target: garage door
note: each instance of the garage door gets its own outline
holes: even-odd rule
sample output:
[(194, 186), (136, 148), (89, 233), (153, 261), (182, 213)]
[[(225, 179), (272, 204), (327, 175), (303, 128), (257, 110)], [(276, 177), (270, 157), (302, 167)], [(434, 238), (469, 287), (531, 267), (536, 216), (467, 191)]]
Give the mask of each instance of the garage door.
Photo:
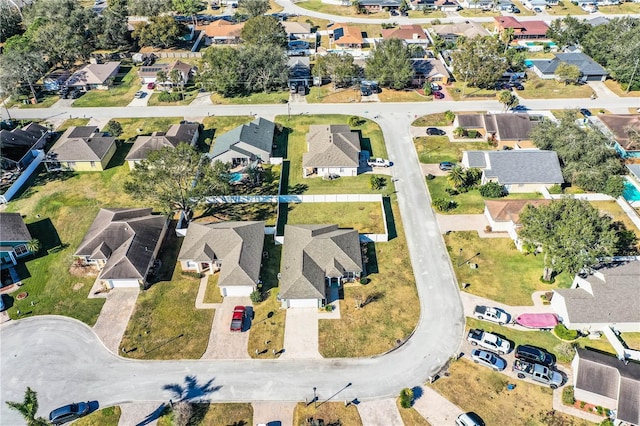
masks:
[(586, 77), (586, 81), (602, 81), (602, 76), (600, 75), (590, 75)]
[(110, 289), (111, 288), (139, 288), (140, 284), (139, 284), (138, 280), (108, 280), (107, 283)]
[(305, 308), (318, 307), (318, 300), (316, 299), (289, 299), (288, 302), (288, 306), (291, 308)]
[(227, 286), (221, 287), (222, 295), (225, 297), (240, 297), (249, 296), (253, 292), (254, 288), (250, 286)]

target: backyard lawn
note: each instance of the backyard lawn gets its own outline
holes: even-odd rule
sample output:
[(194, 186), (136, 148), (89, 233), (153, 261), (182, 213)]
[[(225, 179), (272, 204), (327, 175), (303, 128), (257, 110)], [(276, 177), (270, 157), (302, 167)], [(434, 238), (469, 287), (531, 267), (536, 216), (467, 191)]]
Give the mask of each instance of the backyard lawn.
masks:
[[(246, 426), (253, 425), (253, 406), (249, 403), (217, 403), (205, 404), (195, 403), (193, 413), (188, 425), (221, 425)], [(173, 426), (176, 424), (173, 418), (173, 413), (169, 413), (160, 417), (157, 422), (158, 426)], [(216, 385), (215, 380), (213, 385)]]
[[(553, 354), (556, 358), (557, 362), (568, 368), (573, 358), (573, 352), (568, 356), (560, 351), (559, 345), (566, 343), (558, 338), (550, 331), (523, 331), (500, 325), (467, 317), (466, 320), (466, 333), (471, 328), (479, 328), (489, 332), (495, 333), (504, 337), (516, 346), (518, 345), (527, 344), (542, 348)], [(588, 347), (615, 355), (615, 351), (603, 335), (600, 339), (591, 339), (587, 337), (582, 337), (574, 341), (579, 347), (583, 348)]]
[(107, 407), (100, 410), (92, 413), (85, 417), (79, 419), (74, 422), (74, 426), (118, 426), (121, 414), (121, 410), (119, 406), (114, 406), (110, 407)]
[(589, 202), (595, 207), (598, 208), (601, 214), (606, 214), (610, 216), (616, 222), (620, 221), (624, 224), (627, 230), (633, 231), (638, 239), (637, 247), (640, 248), (640, 230), (631, 220), (616, 201), (612, 200), (610, 201), (593, 201)]
[[(307, 418), (323, 419), (325, 425), (329, 425), (362, 426), (363, 424), (355, 405), (345, 406), (344, 402), (326, 402), (316, 408), (314, 403), (307, 406), (303, 403), (298, 403), (294, 409), (293, 422), (293, 426), (309, 426)], [(322, 401), (330, 395), (319, 395), (319, 400)], [(314, 394), (310, 394), (308, 399), (312, 400)]]
[(179, 124), (183, 117), (156, 117), (152, 118), (113, 118), (112, 120), (121, 123), (123, 133), (117, 138), (126, 141), (130, 140), (134, 142), (138, 135), (149, 135), (155, 131), (166, 132), (172, 124)]
[(414, 144), (419, 157), (419, 161), (426, 164), (447, 161), (459, 163), (462, 159), (463, 151), (476, 150), (495, 150), (495, 148), (479, 138), (477, 142), (451, 142), (447, 136), (425, 136), (414, 138)]
[(525, 89), (518, 91), (518, 96), (527, 99), (543, 99), (566, 98), (589, 98), (593, 92), (590, 86), (586, 85), (566, 85), (553, 79), (548, 80), (544, 80), (538, 77), (533, 73), (527, 73), (528, 78), (524, 85)]
[(413, 122), (412, 126), (418, 127), (437, 126), (451, 126), (454, 122), (447, 120), (445, 112), (430, 114), (420, 117)]
[[(554, 284), (547, 284), (540, 281), (543, 270), (543, 256), (526, 255), (517, 250), (513, 241), (509, 238), (480, 238), (476, 232), (449, 232), (444, 238), (458, 283), (467, 283), (471, 285), (464, 291), (512, 306), (520, 306), (533, 305), (532, 293), (536, 291), (550, 291), (555, 288), (568, 288), (574, 278), (567, 273), (562, 273), (557, 276)], [(478, 265), (478, 269), (472, 269), (465, 261), (473, 256), (472, 262)]]
[(261, 93), (253, 93), (247, 96), (230, 97), (226, 98), (219, 94), (215, 93), (211, 95), (211, 100), (214, 105), (221, 104), (285, 104), (289, 99), (289, 91), (281, 91), (283, 92)]
[(127, 106), (134, 98), (134, 94), (142, 87), (135, 67), (122, 65), (113, 85), (109, 90), (93, 90), (85, 93), (79, 98), (73, 102), (72, 106), (80, 108), (83, 107), (106, 107)]
[(578, 418), (564, 415), (552, 410), (553, 403), (552, 390), (543, 386), (519, 380), (515, 381), (516, 387), (512, 390), (507, 390), (507, 384), (515, 382), (507, 376), (475, 364), (465, 359), (451, 363), (448, 369), (450, 376), (438, 379), (432, 386), (437, 391), (464, 411), (472, 411), (478, 414), (487, 425), (504, 425), (507, 418), (509, 424), (533, 426), (552, 425), (561, 425), (584, 426), (592, 424)]
[[(319, 352), (325, 357), (357, 357), (377, 355), (394, 348), (411, 334), (417, 322), (419, 304), (411, 262), (397, 205), (392, 204), (394, 222), (390, 232), (398, 236), (388, 242), (369, 244), (368, 257), (369, 261), (366, 265), (367, 275), (362, 284), (347, 284), (344, 289), (344, 297), (340, 301), (341, 320), (319, 320)], [(355, 309), (356, 297), (363, 300), (370, 298), (371, 302), (361, 309)]]
[(396, 90), (385, 88), (378, 95), (379, 100), (382, 102), (421, 102), (428, 101), (432, 100), (432, 96), (425, 96), (421, 94), (414, 90)]
[(331, 83), (318, 87), (311, 87), (309, 93), (306, 97), (307, 103), (342, 103), (361, 102), (361, 94), (359, 90), (353, 88), (333, 89), (333, 85)]
[(384, 226), (381, 205), (375, 202), (363, 202), (345, 203), (340, 202), (338, 203), (311, 203), (289, 204), (289, 209), (287, 219), (287, 224), (317, 224), (336, 223), (342, 228), (355, 228), (359, 233), (372, 234), (384, 234)]

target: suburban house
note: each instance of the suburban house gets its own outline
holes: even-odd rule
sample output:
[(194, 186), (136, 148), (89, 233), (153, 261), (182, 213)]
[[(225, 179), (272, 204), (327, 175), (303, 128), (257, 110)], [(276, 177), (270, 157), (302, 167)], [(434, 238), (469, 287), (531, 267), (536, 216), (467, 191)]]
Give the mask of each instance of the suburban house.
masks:
[(506, 113), (502, 114), (457, 114), (453, 124), (454, 128), (460, 127), (466, 130), (476, 130), (483, 134), (487, 140), (495, 140), (504, 143), (517, 143), (530, 139), (530, 133), (539, 123), (539, 121), (535, 121), (527, 114), (517, 114)]
[(580, 69), (581, 75), (580, 81), (605, 81), (608, 74), (606, 70), (598, 64), (591, 58), (583, 53), (579, 52), (574, 52), (570, 53), (557, 53), (553, 59), (530, 60), (534, 73), (543, 79), (559, 79), (555, 72), (560, 63), (566, 63), (571, 65), (575, 65)]
[(555, 151), (537, 150), (518, 150), (488, 151), (463, 151), (462, 164), (468, 168), (478, 168), (482, 170), (482, 176), (481, 183), (496, 182), (504, 186), (508, 192), (513, 193), (537, 192), (543, 187), (548, 188), (555, 185), (564, 183), (559, 161)]
[(219, 272), (217, 284), (223, 297), (230, 296), (248, 296), (256, 289), (259, 282), (264, 240), (264, 222), (247, 221), (243, 222), (200, 223), (190, 222), (178, 258), (184, 271), (213, 274)]
[[(180, 61), (175, 61), (171, 63), (160, 63), (149, 66), (143, 66), (139, 67), (138, 74), (142, 84), (154, 83), (167, 88), (171, 88), (173, 85), (170, 75), (173, 70), (177, 70), (180, 76), (180, 84), (187, 84), (190, 78), (193, 74), (193, 66)], [(167, 75), (167, 80), (161, 82), (157, 80), (157, 74), (162, 71)]]
[(307, 152), (303, 154), (302, 163), (304, 177), (317, 176), (357, 176), (361, 158), (361, 147), (359, 134), (355, 132), (347, 125), (311, 125), (306, 137), (307, 145)]
[(377, 12), (385, 10), (396, 10), (400, 8), (402, 4), (402, 0), (359, 0), (359, 5), (365, 9), (369, 12)]
[(36, 123), (32, 122), (22, 128), (16, 128), (12, 130), (0, 129), (0, 203), (6, 203), (12, 198), (31, 175), (44, 158), (44, 146), (50, 136), (49, 129)]
[(45, 157), (45, 165), (48, 171), (57, 170), (90, 171), (103, 171), (116, 151), (116, 143), (115, 138), (99, 132), (97, 126), (72, 126), (66, 130), (50, 150)]
[(112, 82), (119, 70), (121, 62), (108, 62), (104, 64), (93, 63), (85, 66), (71, 75), (64, 84), (67, 86), (73, 88), (77, 88), (81, 90), (108, 90)]
[(506, 232), (514, 242), (518, 250), (522, 250), (522, 241), (518, 235), (518, 231), (521, 226), (519, 220), (519, 216), (526, 206), (530, 205), (534, 207), (550, 204), (553, 201), (546, 199), (537, 199), (535, 200), (485, 200), (485, 205), (484, 214), (488, 222), (492, 232)]
[[(343, 49), (362, 48), (364, 44), (364, 40), (360, 28), (356, 26), (342, 25), (337, 25), (332, 28), (332, 34), (333, 46)], [(331, 39), (330, 40), (330, 46), (332, 46)]]
[(358, 232), (352, 229), (339, 229), (337, 224), (327, 224), (323, 225), (285, 225), (280, 282), (280, 297), (283, 308), (320, 307), (329, 302), (328, 297), (332, 291), (337, 291), (343, 283), (358, 280), (363, 272), (362, 255)]
[(208, 24), (205, 28), (206, 40), (206, 44), (236, 44), (240, 43), (242, 30), (244, 26), (245, 22), (238, 23), (234, 23), (221, 19)]
[(288, 21), (283, 21), (285, 22), (281, 22), (288, 36), (288, 40), (300, 40), (315, 41), (316, 35), (311, 29), (311, 25), (309, 23)]
[(640, 157), (640, 138), (632, 137), (634, 135), (640, 135), (640, 114), (600, 114), (596, 117), (603, 126), (598, 126), (603, 133), (611, 139), (615, 144), (615, 148), (623, 158), (634, 157)]
[(493, 9), (493, 2), (490, 0), (461, 0), (460, 5), (466, 9), (479, 9), (488, 11)]
[(291, 57), (288, 59), (289, 75), (289, 79), (288, 81), (289, 87), (292, 87), (301, 85), (308, 86), (311, 79), (310, 58), (307, 56), (301, 57), (297, 56), (295, 57)]
[[(524, 7), (530, 10), (537, 8), (542, 9), (540, 10), (545, 10), (548, 4), (548, 0), (523, 0), (522, 3)], [(557, 0), (553, 0), (554, 2)]]
[(422, 87), (425, 82), (431, 82), (445, 84), (449, 83), (451, 76), (444, 64), (439, 59), (433, 58), (426, 59), (411, 59), (411, 63), (414, 73), (412, 84), (415, 86)]
[(402, 25), (396, 28), (382, 29), (382, 39), (391, 39), (393, 38), (403, 40), (407, 44), (417, 44), (426, 46), (430, 43), (424, 29), (419, 25), (414, 24), (410, 25)]
[(615, 262), (592, 270), (588, 273), (576, 275), (570, 289), (555, 289), (551, 302), (552, 307), (567, 328), (576, 330), (601, 331), (607, 326), (623, 332), (640, 332), (640, 311), (637, 304), (640, 299), (640, 261)]
[(640, 364), (633, 362), (626, 362), (604, 353), (581, 348), (577, 348), (575, 357), (572, 362), (574, 394), (576, 400), (611, 409), (615, 411), (615, 425), (640, 425)]
[(526, 40), (547, 39), (546, 33), (549, 27), (543, 20), (520, 21), (513, 17), (509, 16), (500, 16), (494, 17), (495, 25), (495, 33), (501, 33), (507, 29), (513, 29), (513, 37), (515, 41), (520, 40)]
[(1, 276), (0, 287), (12, 284), (19, 281), (19, 277), (13, 266), (17, 265), (19, 259), (32, 253), (27, 249), (27, 244), (32, 238), (23, 220), (22, 216), (18, 213), (12, 213), (0, 212), (0, 268)]
[(257, 118), (250, 123), (241, 125), (228, 132), (217, 137), (209, 155), (212, 162), (219, 161), (226, 163), (231, 163), (231, 167), (246, 166), (257, 161), (268, 163), (270, 161), (274, 138), (275, 128), (275, 124), (272, 122), (263, 118)]
[(436, 35), (443, 39), (446, 42), (456, 43), (457, 38), (462, 36), (468, 38), (480, 37), (489, 35), (489, 32), (479, 23), (472, 21), (466, 21), (458, 23), (439, 25), (433, 25), (428, 30), (432, 35)]
[(443, 12), (456, 12), (462, 9), (459, 3), (455, 0), (435, 0), (433, 3), (433, 9), (442, 11)]
[(152, 208), (101, 208), (75, 253), (74, 256), (81, 265), (94, 266), (100, 270), (99, 279), (109, 288), (138, 288), (145, 285), (149, 272), (153, 265), (164, 237), (167, 227), (167, 218), (161, 215), (152, 215)]
[(155, 132), (150, 135), (144, 136), (138, 136), (126, 158), (130, 169), (134, 168), (135, 164), (146, 158), (151, 151), (159, 150), (164, 147), (174, 148), (180, 143), (184, 143), (195, 146), (199, 135), (199, 124), (195, 123), (189, 123), (187, 124), (176, 124), (171, 126), (167, 132)]

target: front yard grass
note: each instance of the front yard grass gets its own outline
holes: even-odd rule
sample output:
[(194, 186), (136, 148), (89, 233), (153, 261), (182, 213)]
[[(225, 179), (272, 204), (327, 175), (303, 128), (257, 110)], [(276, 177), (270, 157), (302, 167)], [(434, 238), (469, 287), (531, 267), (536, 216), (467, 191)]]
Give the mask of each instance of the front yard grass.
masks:
[[(520, 345), (527, 344), (542, 348), (553, 354), (556, 358), (557, 362), (566, 367), (569, 366), (573, 358), (573, 352), (568, 356), (559, 351), (559, 346), (566, 342), (557, 338), (551, 331), (526, 331), (518, 330), (486, 321), (481, 321), (474, 318), (466, 317), (466, 333), (471, 328), (477, 328), (500, 335), (511, 341), (515, 346)], [(588, 347), (615, 355), (615, 351), (606, 338), (603, 336), (598, 339), (591, 339), (587, 337), (583, 337), (576, 339), (573, 343), (582, 348)]]
[(420, 94), (414, 90), (396, 90), (385, 88), (378, 95), (379, 100), (382, 102), (421, 102), (428, 101), (432, 100), (432, 96), (424, 96)]
[[(298, 403), (294, 409), (293, 422), (293, 426), (309, 426), (307, 418), (323, 419), (325, 425), (337, 425), (362, 426), (363, 424), (355, 404), (345, 407), (344, 402), (327, 402), (315, 408), (314, 404), (307, 405), (304, 403)], [(329, 396), (322, 395), (318, 397), (320, 401)], [(313, 395), (308, 398), (311, 400)]]
[(309, 93), (306, 97), (307, 103), (342, 103), (361, 102), (361, 95), (360, 91), (353, 88), (333, 89), (333, 84), (326, 84), (319, 87), (311, 87)]
[(283, 92), (261, 93), (255, 93), (245, 96), (232, 97), (226, 98), (219, 94), (215, 93), (211, 95), (211, 100), (214, 105), (221, 104), (285, 104), (289, 99), (289, 91), (281, 91)]
[(598, 6), (599, 12), (606, 14), (636, 14), (640, 13), (640, 4), (633, 2), (624, 2), (614, 6)]
[[(614, 92), (617, 96), (628, 97), (640, 97), (640, 90), (631, 90), (627, 93), (626, 90), (623, 90), (619, 82), (614, 80), (608, 79), (604, 82), (607, 87)], [(640, 8), (640, 3), (624, 3), (624, 5), (638, 5)], [(635, 112), (635, 108), (634, 108), (632, 112)]]
[(157, 131), (162, 132), (166, 132), (172, 124), (179, 124), (183, 117), (154, 117), (150, 118), (113, 118), (112, 120), (121, 123), (123, 133), (117, 138), (126, 141), (131, 139), (133, 141), (137, 136), (150, 134)]
[(218, 284), (219, 272), (214, 274), (209, 274), (208, 277), (207, 287), (206, 288), (203, 301), (205, 303), (222, 303), (222, 296)]
[(586, 426), (592, 423), (553, 411), (552, 392), (550, 388), (519, 380), (515, 380), (516, 387), (512, 391), (507, 390), (507, 383), (514, 383), (514, 379), (484, 367), (476, 365), (472, 362), (464, 359), (452, 363), (449, 367), (450, 376), (440, 378), (431, 386), (447, 399), (461, 408), (465, 412), (472, 411), (477, 413), (487, 425), (494, 425), (504, 424), (506, 418), (508, 423), (528, 426), (561, 425)]
[(121, 410), (119, 406), (111, 406), (92, 413), (85, 417), (81, 418), (72, 423), (76, 426), (118, 426), (119, 421), (121, 414)]
[(72, 107), (108, 107), (127, 106), (133, 100), (135, 92), (141, 89), (141, 84), (135, 67), (124, 65), (120, 67), (120, 71), (116, 78), (112, 87), (108, 90), (92, 90), (83, 94), (83, 95), (72, 103)]
[(481, 139), (476, 142), (451, 142), (447, 136), (426, 136), (414, 138), (414, 144), (419, 157), (419, 162), (427, 164), (447, 161), (459, 163), (462, 159), (463, 151), (476, 150), (492, 150), (496, 149)]
[(150, 97), (147, 104), (149, 106), (183, 106), (188, 105), (195, 99), (199, 92), (199, 88), (194, 86), (190, 88), (186, 88), (183, 94), (183, 98), (177, 101), (169, 102), (163, 102), (159, 100), (160, 91), (155, 91)]
[(297, 2), (296, 5), (305, 9), (315, 11), (332, 15), (336, 15), (349, 17), (368, 18), (388, 18), (389, 16), (388, 12), (380, 12), (368, 14), (358, 14), (353, 6), (343, 6), (323, 3), (321, 0), (306, 0), (308, 1)]
[[(195, 403), (192, 416), (188, 424), (191, 425), (253, 425), (253, 406), (249, 403), (213, 403), (207, 404), (199, 403)], [(158, 419), (157, 426), (173, 426), (176, 424), (173, 418), (173, 413), (169, 411)]]
[(630, 349), (640, 350), (640, 332), (623, 332), (620, 337), (622, 338), (622, 339)]
[[(349, 116), (345, 115), (302, 115), (300, 116), (292, 116), (290, 120), (285, 116), (276, 116), (276, 122), (286, 128), (278, 141), (278, 145), (286, 146), (286, 158), (290, 161), (288, 179), (288, 193), (325, 194), (332, 194), (377, 193), (370, 186), (370, 175), (364, 174), (353, 177), (343, 177), (333, 180), (324, 180), (320, 177), (303, 178), (302, 167), (302, 154), (307, 151), (306, 137), (310, 124), (347, 124)], [(364, 123), (352, 130), (361, 131), (361, 139), (362, 149), (370, 152), (372, 157), (378, 157), (387, 158), (387, 153), (382, 133), (378, 125), (374, 122), (363, 118)], [(388, 178), (388, 183), (382, 194), (389, 194), (393, 192), (393, 185)]]
[(459, 11), (460, 16), (467, 17), (492, 17), (501, 16), (501, 13), (497, 11), (485, 10), (475, 8), (473, 9), (464, 9)]
[(520, 16), (534, 16), (535, 14), (536, 13), (524, 7), (522, 3), (518, 0), (513, 0), (512, 2), (520, 11), (519, 17)]
[(589, 98), (593, 92), (589, 85), (566, 85), (553, 79), (547, 80), (543, 80), (532, 73), (528, 73), (528, 78), (524, 85), (525, 89), (518, 91), (518, 96), (527, 99), (545, 99), (568, 98)]
[(467, 84), (462, 80), (453, 82), (451, 86), (447, 87), (448, 92), (454, 100), (458, 101), (463, 100), (486, 99), (496, 99), (496, 94), (497, 92), (493, 89), (482, 89), (480, 88), (467, 86)]
[(405, 408), (401, 407), (400, 402), (398, 397), (396, 400), (396, 405), (403, 423), (404, 425), (419, 426), (431, 426), (429, 422), (414, 408)]
[[(368, 244), (368, 263), (366, 267), (367, 275), (363, 284), (349, 284), (344, 287), (344, 298), (339, 301), (341, 320), (319, 320), (319, 352), (326, 358), (343, 357), (359, 357), (377, 355), (392, 349), (407, 338), (415, 327), (420, 309), (412, 267), (397, 204), (392, 203), (393, 221), (393, 230), (397, 236), (388, 242)], [(356, 297), (366, 300), (369, 296), (374, 300), (361, 309), (355, 309)]]
[(409, 19), (410, 18), (429, 18), (433, 19), (438, 18), (445, 18), (447, 17), (446, 13), (443, 12), (439, 10), (435, 10), (424, 12), (426, 11), (414, 10), (409, 10), (407, 11)]
[(440, 126), (451, 126), (453, 123), (447, 119), (445, 113), (441, 112), (442, 113), (435, 113), (422, 116), (415, 120), (412, 124), (412, 126), (417, 127)]
[(370, 202), (362, 202), (346, 203), (339, 202), (337, 203), (309, 203), (289, 204), (289, 208), (287, 219), (287, 224), (317, 224), (336, 223), (342, 228), (355, 228), (360, 233), (373, 234), (380, 234), (384, 233), (384, 226), (382, 214), (382, 209), (380, 203)]
[(581, 8), (576, 4), (574, 4), (570, 1), (566, 0), (561, 2), (563, 5), (561, 6), (559, 5), (548, 8), (544, 11), (550, 15), (569, 15), (573, 16), (578, 15), (588, 15), (588, 13)]
[[(18, 100), (18, 105), (20, 109), (37, 108), (48, 108), (60, 100), (60, 96), (54, 93), (46, 93), (39, 96), (37, 104), (27, 103), (26, 104)], [(33, 99), (29, 95), (28, 100)]]
[(90, 119), (84, 118), (74, 118), (72, 119), (68, 119), (63, 122), (56, 130), (58, 132), (62, 133), (68, 129), (69, 127), (76, 126), (85, 126), (89, 123)]
[[(574, 277), (565, 272), (556, 275), (554, 284), (547, 284), (540, 281), (543, 270), (543, 256), (526, 255), (517, 250), (513, 241), (509, 238), (480, 238), (476, 232), (451, 232), (443, 237), (459, 284), (466, 283), (470, 284), (466, 291), (473, 294), (512, 306), (526, 306), (533, 305), (532, 293), (536, 291), (550, 291), (556, 288), (569, 288)], [(465, 261), (473, 256), (472, 262), (478, 265), (478, 269), (472, 269)]]

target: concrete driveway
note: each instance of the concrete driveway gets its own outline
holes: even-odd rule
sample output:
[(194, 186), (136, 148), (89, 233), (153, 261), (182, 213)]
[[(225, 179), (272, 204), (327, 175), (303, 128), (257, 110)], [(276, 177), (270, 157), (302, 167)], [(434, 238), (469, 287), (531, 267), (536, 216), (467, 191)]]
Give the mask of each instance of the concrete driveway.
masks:
[(320, 359), (322, 357), (318, 351), (318, 308), (292, 308), (287, 310), (285, 325), (284, 346), (285, 352), (279, 357), (282, 359)]
[[(247, 297), (226, 297), (215, 312), (207, 350), (201, 359), (249, 359), (250, 357), (247, 351), (249, 335), (248, 327), (250, 326), (251, 319), (247, 317), (243, 328), (243, 332), (230, 332), (230, 324), (234, 307), (240, 305), (247, 307), (251, 307), (251, 300)], [(252, 312), (251, 308), (248, 312)]]
[[(293, 426), (293, 415), (295, 407), (298, 404), (295, 402), (252, 402), (253, 412), (253, 424), (265, 424), (269, 425), (274, 423), (280, 426)], [(279, 424), (275, 422), (280, 422)]]
[(362, 421), (363, 425), (370, 426), (404, 426), (404, 424), (398, 410), (396, 403), (396, 398), (387, 398), (378, 400), (362, 402), (357, 405), (357, 409)]
[(435, 426), (444, 425), (453, 425), (457, 417), (464, 412), (463, 410), (456, 406), (430, 387), (426, 386), (422, 388), (423, 393), (421, 397), (415, 400), (413, 408), (421, 414), (430, 424)]
[(107, 294), (105, 302), (93, 329), (96, 334), (103, 343), (105, 347), (115, 354), (118, 354), (119, 346), (135, 306), (136, 301), (139, 293), (139, 289), (120, 288), (112, 290)]

